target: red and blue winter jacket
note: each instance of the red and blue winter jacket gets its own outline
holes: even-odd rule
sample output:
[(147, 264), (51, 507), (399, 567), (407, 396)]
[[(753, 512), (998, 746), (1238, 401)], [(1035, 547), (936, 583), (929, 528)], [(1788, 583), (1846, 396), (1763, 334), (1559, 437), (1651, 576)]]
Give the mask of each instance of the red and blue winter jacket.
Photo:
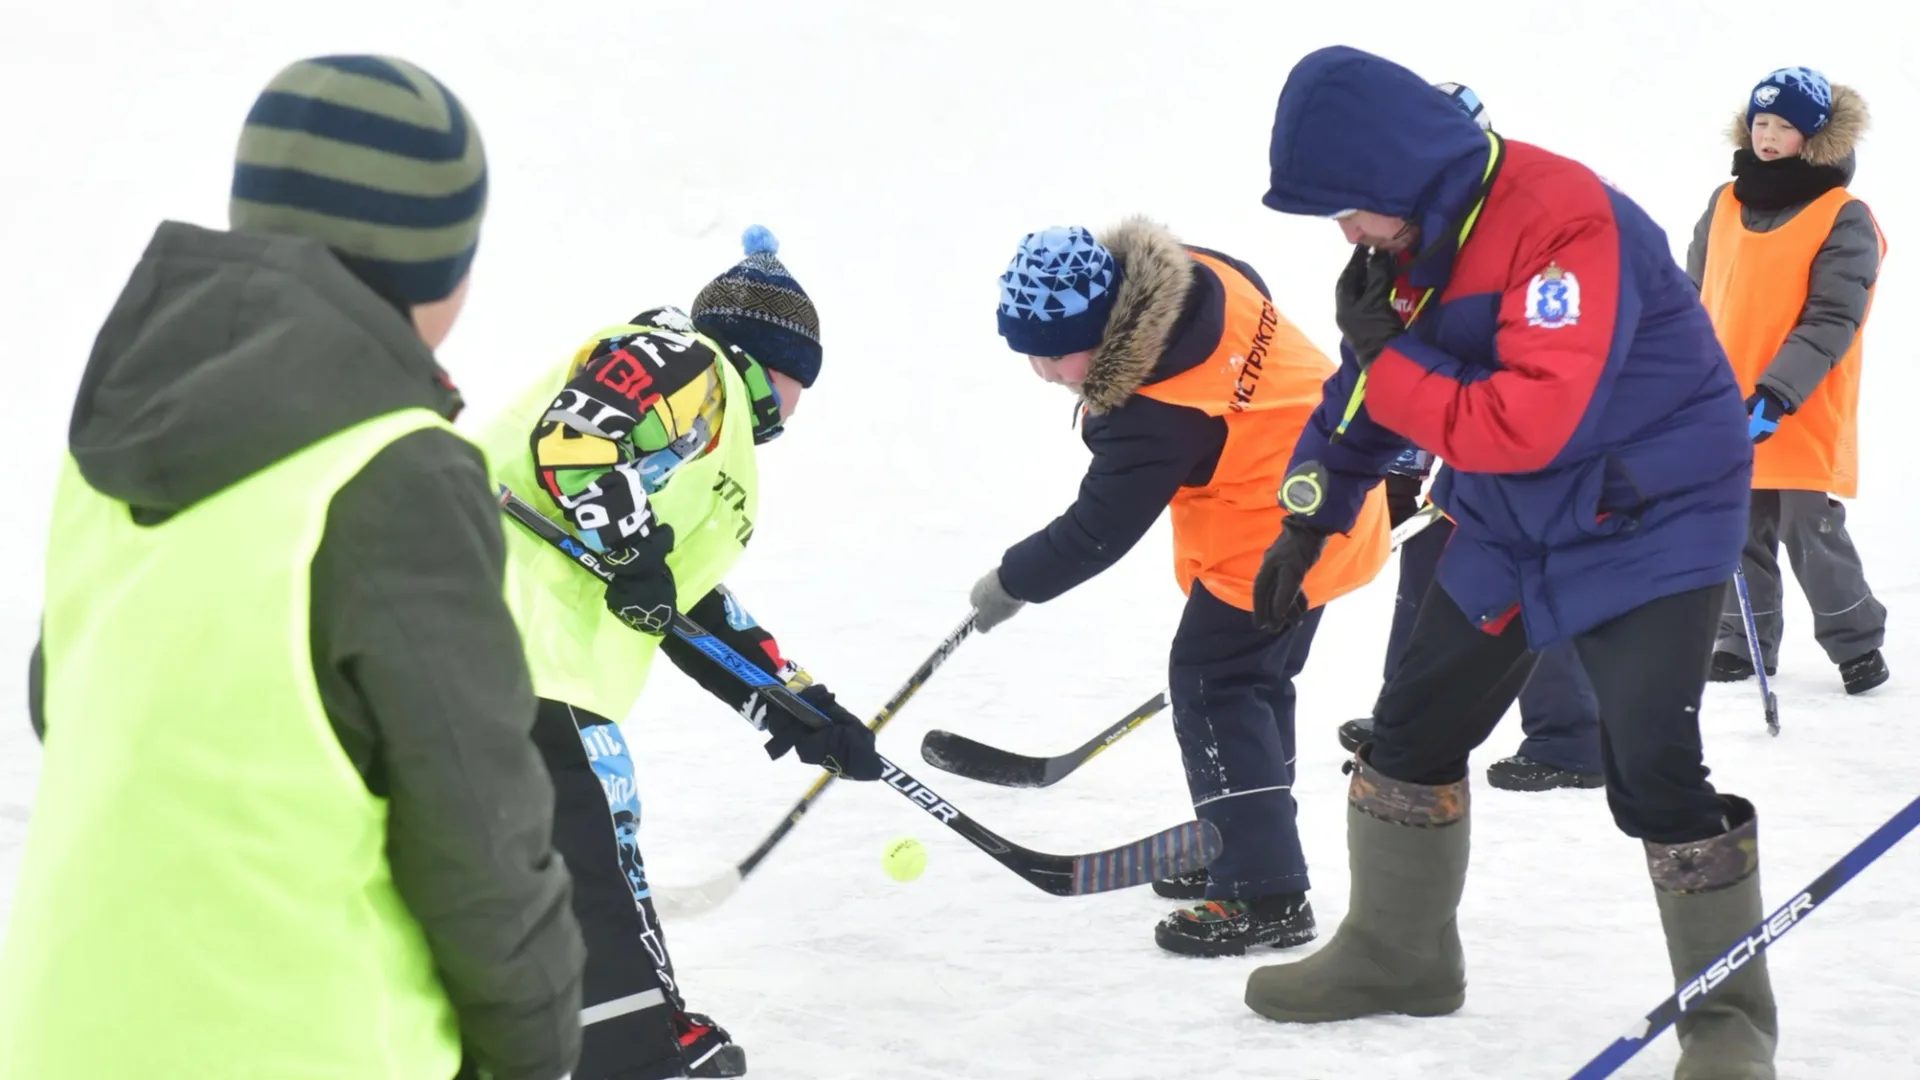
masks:
[(1496, 633), (1518, 612), (1534, 649), (1580, 634), (1655, 599), (1731, 579), (1745, 538), (1752, 455), (1741, 396), (1707, 315), (1660, 227), (1632, 200), (1577, 162), (1527, 144), (1493, 138), (1413, 72), (1359, 50), (1336, 46), (1310, 55), (1295, 68), (1280, 99), (1273, 135), (1271, 207), (1286, 213), (1326, 216), (1357, 208), (1406, 219), (1420, 228), (1419, 253), (1395, 290), (1404, 314), (1432, 289), (1408, 328), (1368, 369), (1362, 405), (1340, 433), (1361, 369), (1348, 347), (1293, 455), (1293, 466), (1317, 461), (1328, 474), (1324, 503), (1307, 520), (1338, 530), (1348, 528), (1365, 494), (1410, 442), (1445, 459), (1432, 497), (1458, 524), (1436, 579), (1472, 621)]

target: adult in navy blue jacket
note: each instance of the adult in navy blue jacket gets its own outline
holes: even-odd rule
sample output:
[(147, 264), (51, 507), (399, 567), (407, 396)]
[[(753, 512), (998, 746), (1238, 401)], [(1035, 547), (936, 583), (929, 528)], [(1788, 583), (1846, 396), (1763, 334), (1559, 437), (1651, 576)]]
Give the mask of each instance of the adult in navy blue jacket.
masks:
[[(1467, 867), (1468, 758), (1507, 710), (1541, 647), (1571, 639), (1597, 691), (1609, 802), (1619, 828), (1643, 842), (1677, 979), (1689, 978), (1761, 919), (1754, 810), (1746, 800), (1714, 792), (1702, 760), (1698, 716), (1721, 590), (1741, 552), (1751, 460), (1741, 399), (1707, 316), (1660, 228), (1633, 201), (1576, 161), (1484, 131), (1414, 72), (1362, 51), (1337, 46), (1309, 54), (1291, 71), (1276, 110), (1267, 205), (1281, 212), (1335, 218), (1356, 250), (1336, 287), (1336, 318), (1343, 332), (1342, 367), (1296, 450), (1283, 495), (1292, 511), (1270, 552), (1254, 597), (1263, 617), (1283, 620), (1327, 533), (1347, 528), (1354, 504), (1410, 441), (1451, 465), (1434, 498), (1458, 524), (1373, 732), (1352, 763), (1348, 821), (1353, 893), (1346, 920), (1328, 947), (1302, 963), (1256, 970), (1246, 991), (1250, 1007), (1277, 1020), (1332, 1020), (1385, 1012), (1450, 1013), (1464, 1002), (1464, 963), (1454, 922)], [(1763, 958), (1753, 958), (1680, 1021), (1681, 1078), (1771, 1078), (1776, 1018)]]

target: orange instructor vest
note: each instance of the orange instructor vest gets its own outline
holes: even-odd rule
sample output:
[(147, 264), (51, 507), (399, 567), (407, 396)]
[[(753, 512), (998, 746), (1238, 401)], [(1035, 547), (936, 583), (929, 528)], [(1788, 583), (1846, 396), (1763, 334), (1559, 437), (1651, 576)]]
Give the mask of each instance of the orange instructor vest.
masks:
[[(1207, 485), (1181, 488), (1171, 503), (1176, 578), (1185, 594), (1199, 580), (1217, 599), (1251, 612), (1252, 585), (1264, 553), (1280, 532), (1285, 513), (1278, 496), (1296, 442), (1322, 398), (1322, 385), (1336, 366), (1282, 316), (1245, 276), (1216, 258), (1192, 252), (1194, 258), (1216, 274), (1225, 289), (1226, 306), (1220, 343), (1206, 361), (1169, 379), (1141, 387), (1137, 393), (1168, 404), (1197, 409), (1226, 421), (1227, 440)], [(1333, 536), (1303, 585), (1311, 606), (1318, 606), (1365, 586), (1379, 573), (1388, 558), (1390, 533), (1382, 486), (1374, 486), (1349, 534)]]
[[(1701, 297), (1745, 396), (1749, 395), (1799, 321), (1808, 297), (1811, 266), (1843, 207), (1855, 199), (1843, 188), (1833, 189), (1807, 205), (1786, 224), (1769, 232), (1753, 232), (1742, 224), (1740, 206), (1729, 183), (1722, 191), (1711, 220), (1706, 263), (1701, 280)], [(1752, 488), (1820, 491), (1847, 498), (1858, 495), (1857, 410), (1862, 361), (1862, 333), (1857, 332), (1847, 352), (1794, 414), (1782, 418), (1774, 435), (1756, 447)], [(1888, 245), (1880, 234), (1880, 251), (1883, 259)]]

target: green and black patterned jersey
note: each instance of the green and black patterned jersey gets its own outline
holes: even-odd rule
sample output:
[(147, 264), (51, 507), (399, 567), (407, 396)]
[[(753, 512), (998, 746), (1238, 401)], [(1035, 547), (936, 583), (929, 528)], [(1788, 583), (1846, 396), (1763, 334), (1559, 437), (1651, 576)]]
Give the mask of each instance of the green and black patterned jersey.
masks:
[(723, 380), (716, 364), (733, 363), (754, 398), (755, 442), (764, 442), (780, 433), (778, 401), (763, 369), (743, 350), (697, 331), (684, 313), (670, 306), (644, 312), (619, 333), (590, 340), (577, 351), (569, 378), (529, 437), (540, 484), (566, 515), (584, 542), (602, 552), (637, 547), (656, 527), (648, 496), (668, 485), (680, 466), (708, 452), (717, 441), (725, 404)]

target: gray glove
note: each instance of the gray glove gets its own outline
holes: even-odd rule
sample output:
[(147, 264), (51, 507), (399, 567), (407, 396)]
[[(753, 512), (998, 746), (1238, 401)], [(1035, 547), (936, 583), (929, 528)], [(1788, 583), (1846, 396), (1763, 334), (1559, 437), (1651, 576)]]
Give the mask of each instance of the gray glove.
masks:
[(1027, 602), (1013, 597), (1002, 587), (997, 566), (981, 578), (973, 587), (970, 596), (970, 602), (975, 611), (974, 625), (976, 630), (985, 633), (1013, 616)]

